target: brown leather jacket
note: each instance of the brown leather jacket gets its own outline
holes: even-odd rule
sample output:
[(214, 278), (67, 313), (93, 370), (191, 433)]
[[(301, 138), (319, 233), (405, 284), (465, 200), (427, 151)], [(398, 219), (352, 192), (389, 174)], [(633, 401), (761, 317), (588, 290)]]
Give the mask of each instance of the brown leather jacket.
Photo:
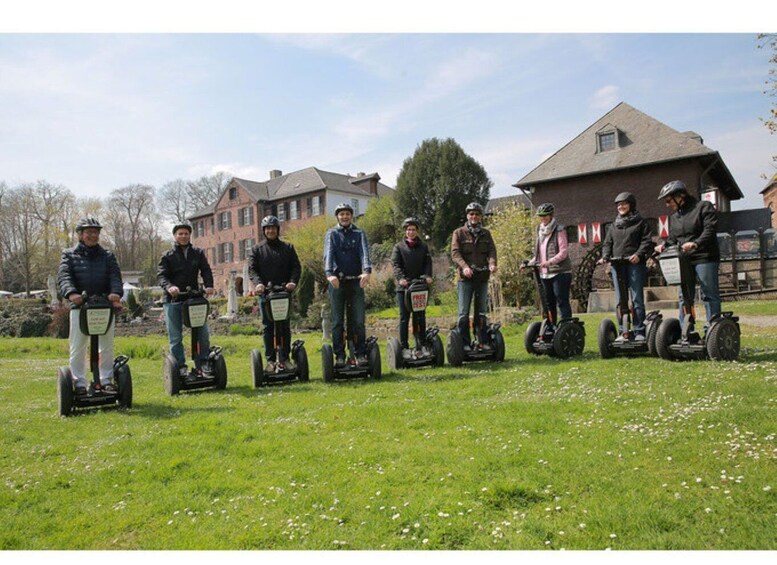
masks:
[(471, 279), (465, 279), (463, 275), (463, 269), (467, 267), (479, 269), (488, 267), (497, 264), (496, 248), (489, 230), (482, 228), (476, 237), (465, 225), (456, 229), (453, 233), (451, 245), (451, 258), (457, 266), (460, 279), (478, 282), (488, 280), (490, 273), (487, 269), (483, 271), (476, 271)]

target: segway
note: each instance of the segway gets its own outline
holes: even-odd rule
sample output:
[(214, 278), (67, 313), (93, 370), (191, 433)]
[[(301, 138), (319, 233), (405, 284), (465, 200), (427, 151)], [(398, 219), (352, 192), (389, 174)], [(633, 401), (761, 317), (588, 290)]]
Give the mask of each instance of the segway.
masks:
[(656, 338), (656, 348), (658, 356), (667, 360), (702, 360), (708, 357), (717, 361), (734, 361), (738, 359), (740, 348), (740, 329), (737, 317), (731, 312), (724, 312), (714, 315), (707, 323), (706, 335), (702, 336), (695, 330), (695, 309), (694, 305), (695, 287), (695, 273), (687, 254), (683, 253), (677, 246), (671, 246), (664, 250), (659, 259), (661, 270), (668, 285), (680, 285), (682, 292), (682, 304), (684, 319), (682, 324), (678, 318), (666, 318), (659, 327)]
[[(437, 327), (429, 327), (421, 336), (421, 329), (417, 324), (412, 323), (415, 348), (402, 348), (400, 341), (394, 337), (388, 337), (386, 357), (389, 370), (396, 370), (409, 367), (438, 366), (443, 366), (445, 354), (443, 344)], [(424, 312), (427, 308), (429, 293), (429, 287), (424, 279), (413, 279), (404, 290), (404, 300), (406, 310), (411, 313)]]
[(296, 381), (309, 382), (309, 370), (308, 359), (303, 340), (297, 339), (291, 344), (290, 355), (294, 365), (290, 366), (280, 361), (286, 344), (283, 343), (282, 327), (284, 322), (288, 323), (291, 315), (291, 293), (285, 290), (285, 285), (276, 286), (269, 282), (265, 289), (265, 315), (274, 323), (274, 347), (276, 362), (273, 371), (268, 371), (267, 367), (263, 367), (262, 356), (258, 349), (253, 349), (250, 354), (253, 383), (256, 389), (270, 384)]
[(199, 356), (199, 330), (205, 325), (210, 310), (209, 303), (203, 290), (196, 290), (188, 287), (185, 291), (181, 292), (173, 299), (174, 303), (183, 300), (182, 307), (183, 324), (191, 330), (191, 354), (193, 367), (186, 376), (180, 375), (179, 365), (172, 353), (168, 353), (164, 360), (163, 373), (164, 387), (167, 394), (171, 396), (178, 395), (181, 391), (208, 388), (223, 390), (227, 385), (227, 369), (225, 361), (221, 353), (222, 348), (217, 346), (210, 346), (208, 357), (209, 367), (203, 368), (200, 374), (196, 369), (196, 363)]
[[(322, 357), (322, 369), (324, 382), (331, 383), (338, 379), (366, 378), (371, 379), (381, 379), (381, 362), (379, 346), (377, 342), (377, 337), (371, 336), (366, 339), (367, 364), (360, 364), (356, 358), (354, 345), (352, 304), (347, 301), (346, 314), (346, 322), (344, 330), (344, 340), (348, 354), (344, 366), (338, 368), (334, 361), (334, 352), (331, 344), (323, 344), (321, 349)], [(360, 276), (346, 276), (341, 274), (337, 276), (342, 281), (358, 280)]]
[(113, 377), (115, 390), (106, 390), (101, 384), (99, 370), (99, 336), (106, 334), (114, 318), (114, 308), (105, 296), (90, 296), (82, 292), (83, 303), (79, 310), (79, 330), (85, 335), (90, 335), (89, 351), (90, 367), (93, 378), (85, 394), (76, 394), (71, 368), (67, 366), (59, 367), (57, 384), (59, 413), (63, 416), (69, 416), (74, 408), (87, 408), (99, 406), (115, 405), (123, 409), (132, 407), (132, 379), (127, 356), (121, 354), (113, 359)]
[(556, 313), (550, 311), (540, 275), (540, 269), (538, 265), (529, 265), (527, 261), (523, 261), (522, 267), (532, 269), (535, 282), (540, 298), (543, 320), (542, 322), (535, 321), (528, 326), (524, 338), (524, 347), (529, 354), (554, 356), (564, 359), (582, 354), (585, 346), (585, 332), (584, 323), (576, 317), (564, 318), (555, 323)]
[[(452, 329), (448, 336), (446, 351), (449, 364), (455, 367), (461, 366), (464, 362), (487, 361), (503, 362), (505, 357), (505, 345), (504, 338), (501, 332), (501, 323), (488, 321), (487, 312), (479, 312), (475, 311), (471, 322), (472, 342), (469, 350), (465, 350), (463, 339), (458, 328)], [(476, 267), (472, 266), (473, 273), (488, 271), (488, 267)], [(479, 302), (479, 295), (476, 291), (473, 296), (473, 302), (476, 306)]]
[(629, 289), (626, 275), (627, 267), (631, 264), (628, 256), (611, 257), (609, 261), (615, 271), (618, 288), (619, 302), (616, 306), (616, 313), (623, 331), (618, 337), (618, 325), (608, 318), (603, 319), (599, 324), (598, 333), (598, 344), (601, 358), (611, 358), (619, 355), (632, 356), (647, 354), (657, 357), (656, 348), (656, 335), (663, 318), (659, 310), (655, 310), (646, 314), (644, 322), (645, 326), (645, 340), (636, 340), (632, 325), (634, 313), (634, 306)]

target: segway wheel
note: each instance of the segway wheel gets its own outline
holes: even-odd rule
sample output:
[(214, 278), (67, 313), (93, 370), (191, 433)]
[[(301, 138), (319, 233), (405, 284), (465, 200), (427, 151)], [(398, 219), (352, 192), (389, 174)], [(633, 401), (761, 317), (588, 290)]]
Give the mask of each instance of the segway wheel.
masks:
[(227, 387), (228, 375), (226, 363), (224, 357), (221, 355), (217, 355), (213, 361), (214, 365), (215, 381), (215, 389), (223, 390)]
[(321, 349), (322, 357), (322, 365), (323, 381), (329, 383), (334, 382), (334, 367), (333, 350), (330, 344), (324, 344)]
[(536, 321), (529, 324), (525, 333), (524, 340), (524, 344), (526, 351), (530, 354), (537, 355), (541, 354), (534, 348), (534, 344), (537, 340), (539, 336), (542, 324), (542, 323)]
[(435, 359), (435, 366), (440, 367), (444, 366), (445, 360), (445, 349), (441, 339), (439, 335), (435, 335), (432, 344), (432, 349)]
[(451, 366), (455, 367), (462, 366), (464, 357), (463, 341), (457, 330), (453, 330), (449, 333), (447, 345), (447, 354), (448, 362)]
[(58, 371), (57, 391), (58, 395), (58, 404), (59, 414), (62, 416), (68, 416), (71, 414), (74, 400), (74, 388), (71, 371), (69, 367), (61, 367)]
[(118, 386), (118, 407), (124, 409), (130, 409), (132, 406), (132, 402), (133, 392), (131, 371), (128, 364), (124, 364), (117, 371), (116, 379)]
[(308, 357), (306, 351), (304, 347), (300, 347), (297, 351), (296, 355), (295, 362), (297, 366), (298, 378), (300, 382), (309, 382), (309, 366)]
[(668, 318), (661, 323), (657, 331), (656, 338), (656, 351), (659, 357), (666, 360), (675, 360), (675, 358), (669, 346), (674, 344), (682, 337), (682, 330), (680, 322), (677, 318)]
[(376, 380), (381, 378), (382, 374), (380, 351), (378, 344), (376, 342), (372, 344), (368, 353), (368, 358), (369, 374), (370, 378)]
[(737, 323), (728, 318), (722, 318), (711, 326), (706, 337), (706, 347), (710, 359), (717, 361), (734, 361), (738, 359), (740, 348), (740, 331)]
[(646, 336), (648, 351), (651, 356), (658, 356), (657, 347), (656, 349), (657, 335), (658, 331), (662, 323), (662, 319), (659, 317), (653, 321), (648, 324)]
[(396, 338), (390, 337), (387, 341), (386, 356), (387, 366), (390, 371), (395, 371), (403, 368), (402, 348), (400, 342)]
[(553, 338), (553, 348), (556, 355), (560, 358), (564, 359), (582, 354), (584, 347), (585, 336), (583, 328), (577, 323), (572, 322), (559, 325)]
[(266, 385), (264, 374), (262, 358), (260, 351), (256, 349), (252, 349), (250, 356), (252, 376), (254, 388), (259, 388)]
[(499, 362), (503, 362), (505, 358), (505, 350), (506, 350), (504, 338), (501, 331), (497, 330), (494, 334), (495, 361)]
[(180, 390), (180, 383), (178, 363), (172, 355), (167, 355), (165, 358), (163, 368), (163, 377), (165, 390), (169, 396), (173, 396), (179, 394)]
[(617, 331), (614, 323), (610, 318), (605, 318), (600, 323), (598, 329), (598, 344), (600, 356), (605, 359), (611, 358), (615, 356), (612, 345), (617, 336)]

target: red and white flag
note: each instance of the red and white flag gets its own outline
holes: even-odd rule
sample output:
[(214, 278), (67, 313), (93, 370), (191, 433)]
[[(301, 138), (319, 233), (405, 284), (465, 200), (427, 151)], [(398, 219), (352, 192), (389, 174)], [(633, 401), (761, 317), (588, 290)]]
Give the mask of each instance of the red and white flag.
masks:
[(659, 218), (659, 238), (665, 238), (669, 237), (669, 225), (668, 221), (669, 217), (666, 215), (660, 215)]
[(592, 243), (601, 243), (601, 224), (598, 222), (592, 222)]
[(578, 233), (579, 235), (578, 242), (583, 245), (587, 244), (587, 233), (586, 224), (578, 224)]

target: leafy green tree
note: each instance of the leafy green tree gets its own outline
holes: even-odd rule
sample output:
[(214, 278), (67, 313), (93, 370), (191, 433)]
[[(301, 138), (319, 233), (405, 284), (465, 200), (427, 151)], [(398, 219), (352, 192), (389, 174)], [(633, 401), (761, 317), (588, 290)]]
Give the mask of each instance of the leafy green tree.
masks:
[(395, 242), (401, 237), (401, 228), (402, 218), (400, 218), (393, 195), (386, 195), (370, 201), (365, 214), (358, 218), (358, 227), (365, 231), (367, 235), (368, 241), (371, 245), (378, 244), (388, 241)]
[(320, 292), (326, 290), (328, 284), (324, 273), (323, 260), (324, 237), (326, 232), (334, 223), (334, 217), (321, 215), (295, 226), (289, 228), (282, 236), (284, 240), (294, 245), (303, 269), (309, 270), (313, 275), (317, 286)]
[(531, 258), (533, 251), (532, 240), (536, 225), (531, 215), (530, 211), (516, 203), (510, 203), (499, 209), (488, 220), (487, 226), (491, 233), (497, 249), (498, 267), (497, 275), (502, 286), (502, 295), (509, 306), (523, 306), (534, 302), (534, 284), (532, 278), (525, 272), (520, 271), (521, 262)]
[(460, 147), (453, 138), (442, 139), (432, 138), (422, 142), (411, 157), (405, 160), (398, 176), (395, 196), (397, 208), (401, 217), (414, 216), (421, 220), (423, 232), (430, 235), (433, 246), (439, 249), (444, 247), (455, 228), (462, 224), (465, 218), (464, 211), (468, 203), (475, 201), (485, 205), (489, 198), (492, 183), (483, 167)]

